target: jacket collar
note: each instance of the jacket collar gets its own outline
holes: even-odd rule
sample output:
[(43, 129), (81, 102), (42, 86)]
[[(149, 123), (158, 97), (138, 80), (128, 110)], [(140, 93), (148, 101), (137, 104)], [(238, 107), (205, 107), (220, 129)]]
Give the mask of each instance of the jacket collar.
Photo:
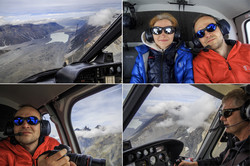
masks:
[[(226, 43), (229, 45), (233, 46), (233, 47), (229, 53), (227, 59), (234, 57), (238, 52), (241, 46), (241, 42), (232, 40), (226, 40)], [(225, 59), (225, 58), (221, 56), (221, 55), (214, 51), (210, 49), (208, 50), (210, 51), (206, 52), (203, 49), (198, 55), (198, 56), (202, 56), (207, 58), (209, 59), (213, 59), (218, 60), (218, 58), (221, 59)]]
[(144, 44), (149, 47), (155, 50), (160, 52), (164, 52), (165, 50), (159, 48), (155, 43), (156, 42), (153, 42), (151, 43), (146, 40), (145, 31), (144, 31), (141, 36), (141, 39), (143, 43)]
[(250, 136), (248, 136), (248, 138), (244, 140), (240, 141), (239, 142), (239, 138), (238, 140), (237, 138), (235, 143), (236, 149), (244, 149), (244, 151), (250, 151), (250, 146), (249, 148), (250, 140)]
[(143, 32), (141, 36), (141, 41), (142, 39), (143, 44), (152, 49), (159, 52), (164, 53), (165, 53), (166, 50), (172, 50), (173, 46), (174, 44), (175, 46), (174, 47), (176, 47), (176, 43), (172, 42), (174, 43), (170, 44), (170, 46), (166, 49), (162, 49), (158, 47), (155, 43), (155, 42), (150, 43), (150, 42), (147, 41), (145, 36), (145, 32)]

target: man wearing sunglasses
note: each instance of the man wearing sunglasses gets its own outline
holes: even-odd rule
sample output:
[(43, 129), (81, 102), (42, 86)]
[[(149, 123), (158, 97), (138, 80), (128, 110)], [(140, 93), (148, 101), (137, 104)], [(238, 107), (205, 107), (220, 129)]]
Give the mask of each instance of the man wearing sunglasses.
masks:
[(195, 46), (205, 48), (194, 58), (193, 62), (194, 78), (195, 83), (250, 83), (250, 45), (242, 43), (238, 41), (229, 40), (225, 40), (224, 37), (229, 34), (230, 25), (224, 20), (218, 20), (212, 16), (206, 15), (202, 15), (195, 20), (194, 27), (194, 42)]
[(34, 108), (30, 106), (23, 106), (18, 110), (14, 116), (13, 125), (14, 134), (6, 139), (0, 142), (0, 165), (7, 166), (38, 166), (67, 166), (65, 165), (75, 166), (74, 162), (69, 162), (69, 156), (64, 156), (68, 150), (64, 149), (49, 157), (47, 155), (43, 155), (39, 157), (39, 155), (48, 150), (53, 150), (55, 146), (59, 145), (59, 142), (53, 138), (46, 136), (41, 135), (41, 127), (42, 123), (41, 116), (40, 112)]
[(236, 166), (234, 165), (241, 166), (245, 166), (250, 165), (250, 120), (246, 112), (250, 112), (250, 98), (243, 89), (235, 89), (227, 94), (222, 100), (222, 107), (219, 111), (220, 115), (220, 120), (223, 124), (225, 128), (225, 132), (229, 133), (234, 135), (233, 142), (227, 146), (225, 150), (221, 153), (219, 157), (214, 158), (210, 159), (202, 160), (195, 162), (190, 162), (182, 161), (178, 166), (200, 166), (213, 165)]

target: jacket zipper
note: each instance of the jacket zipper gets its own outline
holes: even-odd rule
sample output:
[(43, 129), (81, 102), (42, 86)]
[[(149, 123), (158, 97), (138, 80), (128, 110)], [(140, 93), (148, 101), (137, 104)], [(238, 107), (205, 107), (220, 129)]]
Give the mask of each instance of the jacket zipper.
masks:
[(163, 64), (164, 56), (164, 52), (162, 52), (161, 66), (161, 83), (163, 83)]
[(228, 66), (229, 70), (233, 70), (232, 69), (228, 61), (225, 62), (229, 65)]
[(237, 75), (236, 76), (234, 72), (233, 72), (231, 67), (228, 61), (226, 59), (226, 62), (230, 71), (231, 71), (233, 75), (235, 80), (237, 81), (235, 82), (239, 82)]

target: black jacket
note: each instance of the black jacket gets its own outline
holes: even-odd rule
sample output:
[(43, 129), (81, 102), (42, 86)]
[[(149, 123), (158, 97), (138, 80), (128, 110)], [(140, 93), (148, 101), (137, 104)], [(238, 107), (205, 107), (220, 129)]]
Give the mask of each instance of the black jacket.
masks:
[(173, 43), (169, 48), (162, 52), (157, 51), (153, 49), (150, 49), (149, 53), (148, 62), (148, 74), (147, 72), (148, 78), (148, 82), (151, 83), (173, 83), (177, 81), (175, 81), (174, 70), (174, 60), (176, 53), (175, 46)]
[[(203, 160), (197, 161), (199, 166), (217, 166), (221, 165), (226, 166), (230, 161), (233, 162), (228, 165), (230, 166), (232, 165), (237, 166), (235, 165), (244, 166), (249, 166), (250, 164), (250, 135), (246, 140), (240, 141), (236, 140), (232, 142), (234, 143), (228, 144), (228, 145), (226, 149), (219, 155), (220, 156), (215, 158)], [(242, 161), (241, 161), (238, 163), (235, 162), (235, 157), (239, 156), (240, 153), (248, 154), (248, 157)], [(229, 153), (226, 158), (224, 161), (224, 159), (225, 155), (226, 157), (227, 151), (230, 149)]]

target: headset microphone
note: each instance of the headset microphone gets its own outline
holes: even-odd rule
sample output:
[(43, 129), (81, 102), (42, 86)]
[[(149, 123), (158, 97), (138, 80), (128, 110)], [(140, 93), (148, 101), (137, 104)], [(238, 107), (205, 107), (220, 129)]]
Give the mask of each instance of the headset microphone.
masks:
[(8, 135), (4, 134), (4, 135), (12, 137), (13, 136), (20, 136), (24, 134), (20, 132), (13, 134), (6, 134)]
[(208, 52), (209, 50), (210, 48), (211, 50), (211, 46), (209, 45), (208, 45), (202, 49), (204, 52)]
[(16, 136), (22, 136), (24, 134), (20, 132), (13, 134)]
[(222, 127), (228, 128), (239, 125), (240, 124), (245, 121), (247, 120), (245, 119), (241, 121), (232, 125), (225, 126), (223, 123), (220, 123), (217, 127), (210, 129), (209, 128), (209, 132), (212, 132), (220, 128), (224, 128)]
[(243, 122), (247, 120), (245, 119), (235, 124), (227, 126), (224, 126), (227, 128), (235, 126), (242, 123)]

